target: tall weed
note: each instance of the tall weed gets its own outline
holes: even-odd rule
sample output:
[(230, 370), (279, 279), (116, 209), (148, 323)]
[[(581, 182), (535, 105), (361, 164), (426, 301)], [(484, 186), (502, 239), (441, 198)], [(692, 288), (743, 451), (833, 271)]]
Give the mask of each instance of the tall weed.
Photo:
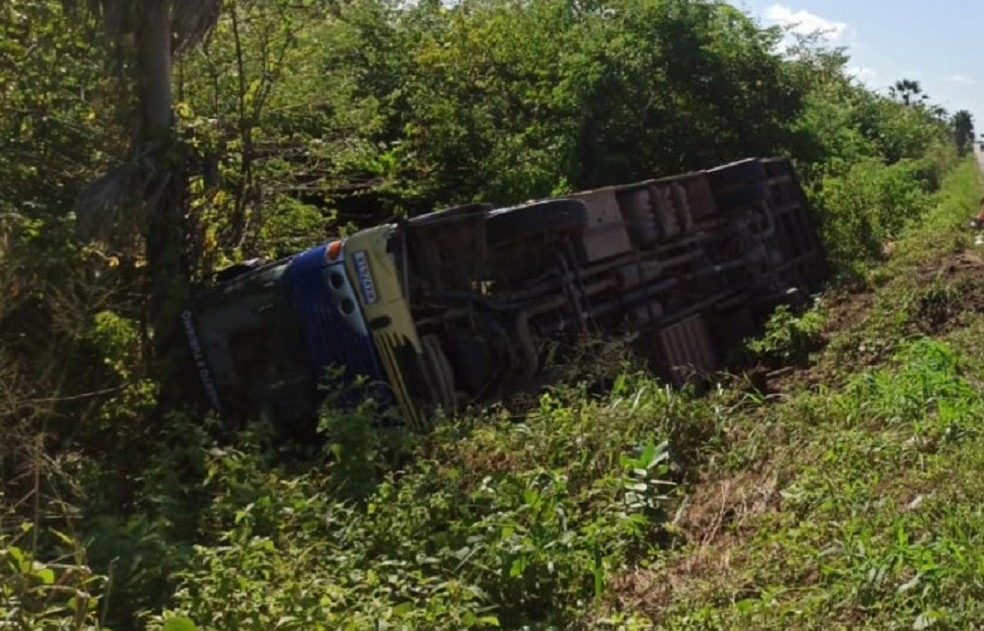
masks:
[[(409, 447), (407, 462), (397, 468), (349, 460), (335, 452), (363, 443), (349, 421), (336, 418), (328, 424), (335, 441), (328, 464), (295, 475), (248, 448), (213, 450), (208, 460), (207, 488), (213, 499), (206, 528), (212, 541), (198, 544), (190, 568), (182, 573), (175, 609), (157, 619), (157, 625), (175, 614), (224, 628), (370, 628), (380, 625), (414, 628), (474, 628), (528, 624), (563, 625), (575, 620), (584, 609), (603, 598), (615, 573), (659, 543), (677, 473), (672, 472), (674, 444), (659, 437), (669, 432), (669, 418), (685, 409), (683, 396), (637, 376), (638, 391), (624, 385), (602, 400), (584, 399), (583, 388), (560, 388), (545, 394), (523, 422), (506, 421), (495, 412), (446, 424), (427, 440)], [(334, 490), (359, 488), (355, 501)], [(352, 476), (362, 470), (366, 476), (361, 486), (353, 487)]]
[(822, 191), (818, 198), (823, 234), (832, 261), (843, 269), (855, 269), (860, 265), (880, 259), (888, 241), (898, 238), (905, 226), (921, 217), (932, 208), (935, 176), (933, 165), (926, 161), (906, 159), (890, 165), (873, 158), (854, 163), (843, 175), (829, 176), (824, 179)]

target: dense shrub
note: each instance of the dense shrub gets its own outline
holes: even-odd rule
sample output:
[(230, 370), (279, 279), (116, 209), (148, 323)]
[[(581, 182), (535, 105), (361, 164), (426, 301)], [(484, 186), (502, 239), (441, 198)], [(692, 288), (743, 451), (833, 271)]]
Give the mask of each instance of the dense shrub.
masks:
[(207, 542), (197, 545), (191, 568), (182, 573), (175, 611), (210, 628), (363, 628), (381, 623), (418, 628), (515, 627), (525, 623), (567, 624), (604, 595), (609, 581), (625, 564), (658, 543), (667, 516), (664, 508), (679, 476), (674, 443), (663, 436), (699, 429), (695, 424), (709, 405), (669, 391), (653, 381), (640, 377), (622, 384), (611, 397), (595, 402), (585, 401), (582, 389), (562, 389), (543, 396), (539, 406), (519, 424), (489, 414), (446, 424), (437, 434), (411, 450), (409, 464), (382, 476), (376, 486), (359, 501), (338, 499), (326, 490), (337, 486), (336, 476), (349, 474), (335, 465), (296, 475), (269, 466), (246, 446), (212, 452), (208, 466), (208, 488), (212, 495)]
[(844, 268), (880, 258), (889, 241), (896, 239), (907, 224), (918, 219), (932, 207), (935, 174), (927, 161), (905, 160), (889, 165), (875, 159), (868, 159), (854, 164), (842, 175), (825, 178), (822, 191), (817, 200), (821, 216), (824, 239), (832, 259)]
[[(0, 8), (0, 483), (0, 617), (25, 627), (74, 628), (104, 624), (125, 630), (146, 621), (173, 631), (188, 629), (189, 619), (159, 613), (167, 608), (214, 628), (462, 627), (576, 624), (587, 609), (607, 610), (613, 576), (668, 540), (668, 484), (693, 481), (709, 447), (724, 439), (716, 423), (749, 401), (717, 390), (704, 398), (675, 393), (643, 374), (605, 375), (612, 389), (572, 387), (549, 392), (522, 413), (500, 408), (449, 421), (430, 437), (377, 431), (374, 406), (325, 414), (322, 446), (284, 447), (268, 428), (237, 435), (163, 394), (151, 349), (161, 333), (148, 326), (146, 220), (140, 203), (125, 205), (106, 243), (75, 244), (75, 202), (85, 185), (125, 158), (124, 174), (147, 156), (128, 152), (135, 127), (132, 40), (107, 41), (107, 32), (75, 2), (10, 0)], [(677, 0), (403, 2), (379, 0), (328, 3), (258, 0), (225, 3), (207, 45), (176, 58), (174, 114), (180, 140), (172, 151), (190, 276), (202, 281), (235, 257), (279, 255), (362, 225), (474, 199), (505, 203), (579, 188), (675, 173), (753, 155), (791, 153), (817, 212), (831, 257), (841, 271), (853, 272), (882, 257), (885, 246), (919, 220), (955, 159), (942, 118), (927, 102), (909, 105), (871, 93), (848, 78), (844, 53), (806, 45), (783, 56), (775, 51), (781, 35), (722, 2)], [(754, 352), (771, 365), (806, 359), (817, 337), (818, 317), (779, 312)], [(852, 401), (879, 415), (894, 405), (918, 417), (919, 380), (933, 371), (901, 374), (902, 392), (881, 372), (851, 387)], [(964, 435), (979, 404), (961, 388), (939, 390), (957, 401), (953, 435)], [(614, 607), (606, 625), (632, 624)], [(925, 309), (933, 310), (941, 295), (927, 293)], [(938, 348), (913, 347), (937, 358)]]
[(47, 629), (73, 631), (95, 628), (98, 623), (102, 598), (104, 597), (107, 577), (94, 574), (86, 564), (83, 547), (64, 533), (53, 531), (53, 535), (42, 533), (42, 539), (54, 539), (57, 543), (50, 556), (42, 555), (32, 522), (9, 523), (0, 517), (0, 618), (13, 629)]

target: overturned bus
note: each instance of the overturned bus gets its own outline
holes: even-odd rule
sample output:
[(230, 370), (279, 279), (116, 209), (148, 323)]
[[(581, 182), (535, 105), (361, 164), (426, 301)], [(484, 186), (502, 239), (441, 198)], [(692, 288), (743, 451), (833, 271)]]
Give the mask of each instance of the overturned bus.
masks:
[(425, 431), (438, 407), (451, 411), (471, 402), (489, 402), (535, 385), (541, 379), (545, 346), (591, 334), (637, 333), (638, 346), (667, 381), (679, 384), (719, 368), (727, 348), (760, 328), (776, 305), (800, 301), (819, 287), (826, 275), (824, 256), (804, 195), (787, 158), (747, 159), (703, 171), (597, 189), (505, 208), (471, 204), (369, 228), (274, 262), (241, 264), (222, 273), (218, 283), (197, 297), (182, 322), (201, 382), (212, 405), (229, 417), (264, 413), (280, 424), (312, 418), (328, 375), (359, 385), (356, 392), (394, 404), (408, 426)]

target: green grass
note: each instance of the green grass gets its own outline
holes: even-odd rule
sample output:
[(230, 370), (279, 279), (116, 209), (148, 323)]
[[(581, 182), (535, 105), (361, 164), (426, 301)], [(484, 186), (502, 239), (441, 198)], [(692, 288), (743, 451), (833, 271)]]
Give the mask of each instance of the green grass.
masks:
[[(976, 302), (984, 266), (954, 272), (948, 267), (955, 257), (980, 256), (963, 227), (981, 191), (975, 166), (966, 162), (951, 177), (939, 206), (900, 240), (892, 260), (869, 275), (875, 294), (865, 315), (836, 333), (824, 353), (815, 358), (815, 369), (827, 383), (784, 393), (758, 414), (729, 416), (720, 430), (732, 439), (709, 458), (704, 481), (688, 490), (691, 500), (678, 527), (687, 543), (648, 559), (615, 601), (621, 606), (644, 612), (658, 627), (674, 629), (974, 628), (984, 620), (984, 364), (981, 341), (984, 320)], [(671, 585), (670, 589), (639, 590), (639, 585)]]

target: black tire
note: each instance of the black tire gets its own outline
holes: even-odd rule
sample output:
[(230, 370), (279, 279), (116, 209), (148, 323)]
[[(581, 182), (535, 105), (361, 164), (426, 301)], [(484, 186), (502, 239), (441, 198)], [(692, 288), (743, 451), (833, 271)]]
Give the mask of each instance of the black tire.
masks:
[(536, 236), (548, 234), (559, 234), (566, 235), (577, 234), (583, 231), (587, 222), (587, 211), (582, 201), (571, 199), (556, 199), (512, 207), (493, 210), (489, 214), (487, 222), (487, 238), (490, 245), (500, 244), (510, 241), (524, 240)]

